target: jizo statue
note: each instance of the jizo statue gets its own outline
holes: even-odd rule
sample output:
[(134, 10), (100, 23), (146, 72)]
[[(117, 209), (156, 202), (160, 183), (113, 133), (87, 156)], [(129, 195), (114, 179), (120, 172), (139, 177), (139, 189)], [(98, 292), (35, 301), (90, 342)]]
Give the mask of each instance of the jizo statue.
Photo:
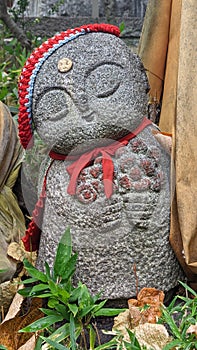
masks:
[[(19, 123), (19, 134), (24, 148), (32, 147), (33, 128), (49, 148), (51, 161), (46, 170), (41, 198), (33, 215), (33, 220), (23, 240), (27, 250), (38, 248), (39, 235), (36, 223), (41, 229), (37, 266), (43, 270), (45, 260), (52, 266), (58, 242), (67, 227), (71, 229), (73, 248), (78, 254), (78, 261), (75, 278), (86, 284), (93, 294), (103, 291), (102, 297), (110, 299), (126, 299), (136, 294), (136, 274), (138, 279), (139, 287), (154, 287), (167, 291), (176, 286), (178, 280), (182, 278), (182, 271), (169, 244), (170, 188), (169, 179), (170, 157), (155, 138), (152, 131), (158, 128), (146, 118), (148, 84), (146, 74), (138, 56), (134, 54), (119, 37), (119, 30), (116, 26), (101, 24), (91, 24), (58, 34), (43, 44), (31, 54), (22, 72), (19, 85), (20, 108)], [(43, 204), (42, 197), (45, 197), (43, 219), (39, 222), (39, 209)]]

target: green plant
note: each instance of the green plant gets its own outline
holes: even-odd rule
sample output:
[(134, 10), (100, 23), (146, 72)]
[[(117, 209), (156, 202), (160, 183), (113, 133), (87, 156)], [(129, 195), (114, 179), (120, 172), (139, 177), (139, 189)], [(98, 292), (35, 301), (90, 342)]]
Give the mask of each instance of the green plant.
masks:
[[(3, 24), (0, 28), (0, 100), (6, 104), (10, 109), (11, 113), (17, 118), (18, 108), (18, 81), (21, 70), (30, 54), (30, 52), (23, 48), (20, 42), (15, 38), (13, 38), (11, 34)], [(28, 32), (27, 35), (32, 44), (32, 48), (33, 47), (39, 46), (43, 40), (40, 38), (34, 37)]]
[(91, 349), (94, 349), (97, 331), (94, 325), (91, 321), (97, 316), (115, 316), (124, 309), (115, 309), (103, 308), (107, 300), (99, 301), (101, 293), (93, 297), (86, 286), (79, 281), (77, 288), (72, 285), (72, 277), (75, 271), (77, 259), (77, 254), (73, 254), (72, 250), (70, 230), (68, 228), (62, 237), (58, 246), (54, 264), (52, 271), (50, 270), (49, 265), (45, 262), (45, 272), (38, 271), (28, 260), (24, 259), (24, 265), (30, 277), (24, 281), (24, 284), (30, 285), (18, 292), (25, 297), (30, 297), (47, 298), (47, 307), (41, 309), (45, 316), (19, 331), (22, 332), (35, 332), (39, 330), (45, 330), (45, 333), (41, 334), (35, 350), (41, 349), (43, 341), (56, 349), (87, 349), (87, 333)]
[(128, 350), (144, 350), (148, 349), (144, 346), (141, 346), (137, 339), (135, 335), (135, 333), (128, 329), (127, 328), (128, 335), (129, 333), (130, 342), (124, 341), (123, 339), (123, 344), (125, 349)]
[[(18, 103), (18, 98), (17, 83), (20, 72), (22, 67), (27, 59), (27, 55), (26, 50), (21, 47), (20, 42), (19, 44), (15, 38), (10, 40), (4, 41), (4, 45), (2, 46), (2, 50), (0, 53), (1, 54), (0, 59), (0, 98), (5, 104), (10, 105), (17, 107)], [(17, 112), (17, 108), (14, 110), (13, 108), (12, 112)]]
[(5, 346), (1, 345), (0, 346), (0, 350), (7, 350), (7, 348)]
[(29, 4), (29, 1), (27, 0), (18, 0), (15, 7), (10, 9), (9, 11), (12, 15), (14, 20), (17, 24), (18, 21), (22, 26), (24, 29), (25, 23), (25, 13)]
[(171, 342), (167, 344), (163, 350), (177, 349), (178, 350), (192, 350), (197, 349), (197, 342), (196, 335), (187, 333), (189, 326), (197, 324), (197, 293), (187, 285), (181, 281), (180, 283), (185, 289), (187, 293), (191, 293), (192, 298), (181, 296), (176, 296), (168, 307), (163, 306), (162, 311), (162, 316), (159, 322), (166, 324), (170, 331), (173, 338)]
[[(147, 350), (146, 346), (141, 346), (137, 338), (136, 337), (135, 332), (133, 332), (129, 329), (126, 329), (129, 336), (129, 342), (124, 339), (123, 334), (119, 331), (118, 330), (114, 330), (111, 332), (103, 332), (105, 333), (114, 335), (113, 339), (110, 341), (95, 348), (95, 350), (102, 350), (106, 349), (113, 350), (111, 349), (122, 350)], [(148, 349), (151, 350), (153, 349)]]
[(50, 6), (50, 10), (48, 12), (49, 16), (50, 15), (57, 13), (58, 13), (60, 6), (64, 4), (65, 2), (65, 0), (58, 0), (58, 1)]
[(125, 29), (125, 23), (123, 22), (121, 22), (119, 26), (120, 32), (122, 33)]

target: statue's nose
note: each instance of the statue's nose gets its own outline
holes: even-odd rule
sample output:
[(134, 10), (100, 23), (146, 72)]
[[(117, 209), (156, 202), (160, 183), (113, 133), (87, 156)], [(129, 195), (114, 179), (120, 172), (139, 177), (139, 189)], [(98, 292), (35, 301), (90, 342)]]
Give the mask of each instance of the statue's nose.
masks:
[(87, 112), (89, 108), (88, 101), (88, 99), (84, 92), (79, 92), (75, 98), (75, 103), (78, 109), (83, 113), (83, 112)]

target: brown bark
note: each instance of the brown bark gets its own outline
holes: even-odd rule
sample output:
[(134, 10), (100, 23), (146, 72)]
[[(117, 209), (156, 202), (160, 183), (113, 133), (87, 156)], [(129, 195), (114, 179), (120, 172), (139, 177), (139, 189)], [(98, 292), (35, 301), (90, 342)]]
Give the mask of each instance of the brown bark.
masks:
[(9, 29), (14, 36), (15, 37), (16, 37), (19, 42), (20, 40), (21, 45), (29, 50), (30, 48), (31, 50), (31, 43), (29, 39), (26, 36), (24, 32), (14, 21), (10, 16), (7, 11), (7, 9), (6, 0), (0, 0), (0, 18), (5, 24)]

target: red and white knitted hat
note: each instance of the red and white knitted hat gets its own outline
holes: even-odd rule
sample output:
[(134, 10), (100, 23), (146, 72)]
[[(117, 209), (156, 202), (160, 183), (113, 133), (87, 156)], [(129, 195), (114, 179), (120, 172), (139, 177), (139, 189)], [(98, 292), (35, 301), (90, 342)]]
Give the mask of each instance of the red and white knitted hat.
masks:
[(19, 91), (19, 116), (18, 120), (19, 128), (19, 135), (21, 143), (25, 149), (31, 148), (33, 145), (33, 133), (32, 110), (32, 104), (34, 85), (36, 77), (43, 64), (53, 52), (57, 50), (62, 46), (68, 42), (78, 37), (87, 33), (96, 32), (103, 32), (119, 36), (120, 32), (119, 28), (115, 26), (107, 24), (89, 24), (73, 29), (62, 32), (49, 39), (45, 42), (38, 48), (34, 50), (30, 57), (28, 58), (22, 71), (20, 76), (18, 89)]

